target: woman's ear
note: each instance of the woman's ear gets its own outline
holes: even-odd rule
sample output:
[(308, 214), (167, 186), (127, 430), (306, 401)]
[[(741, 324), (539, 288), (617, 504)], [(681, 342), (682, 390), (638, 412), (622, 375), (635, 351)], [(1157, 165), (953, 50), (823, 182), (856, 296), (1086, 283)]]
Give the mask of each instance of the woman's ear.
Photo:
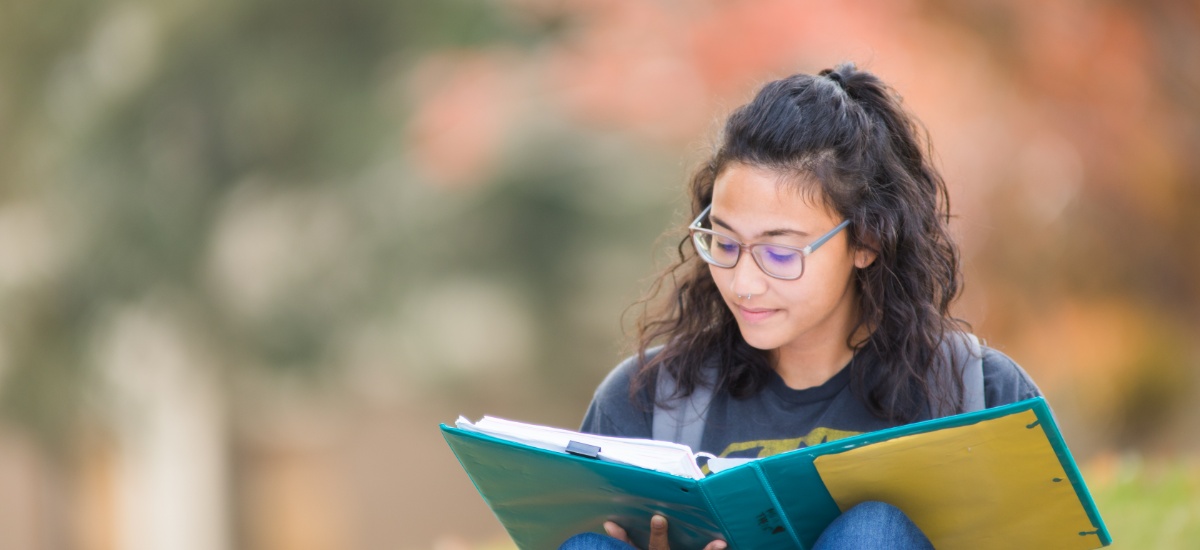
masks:
[(855, 249), (854, 256), (854, 263), (856, 268), (861, 269), (868, 267), (876, 260), (879, 247), (877, 238), (873, 235), (867, 234), (861, 237), (863, 242)]

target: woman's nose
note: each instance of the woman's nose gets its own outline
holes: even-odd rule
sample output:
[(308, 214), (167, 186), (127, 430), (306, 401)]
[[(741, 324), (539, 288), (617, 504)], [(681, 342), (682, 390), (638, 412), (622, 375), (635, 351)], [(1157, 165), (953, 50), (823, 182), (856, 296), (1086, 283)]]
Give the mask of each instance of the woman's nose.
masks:
[(766, 289), (768, 276), (763, 272), (748, 250), (742, 250), (736, 265), (732, 267), (733, 273), (731, 285), (733, 292), (740, 295), (755, 295), (762, 294)]

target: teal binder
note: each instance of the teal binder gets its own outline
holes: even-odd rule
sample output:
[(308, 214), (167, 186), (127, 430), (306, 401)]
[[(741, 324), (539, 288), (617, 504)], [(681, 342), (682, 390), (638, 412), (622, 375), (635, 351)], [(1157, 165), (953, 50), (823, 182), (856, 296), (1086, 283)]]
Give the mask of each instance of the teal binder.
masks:
[(577, 455), (545, 450), (445, 425), (440, 430), (473, 483), (519, 548), (526, 550), (554, 549), (573, 534), (601, 530), (602, 522), (611, 520), (625, 528), (634, 542), (644, 549), (649, 535), (649, 518), (656, 513), (667, 516), (671, 548), (686, 549), (701, 548), (713, 539), (724, 539), (735, 549), (807, 549), (842, 511), (865, 500), (882, 500), (902, 508), (939, 548), (1044, 548), (1091, 549), (1111, 544), (1111, 538), (1043, 398), (1036, 398), (1009, 405), (867, 433), (763, 458), (696, 480)]

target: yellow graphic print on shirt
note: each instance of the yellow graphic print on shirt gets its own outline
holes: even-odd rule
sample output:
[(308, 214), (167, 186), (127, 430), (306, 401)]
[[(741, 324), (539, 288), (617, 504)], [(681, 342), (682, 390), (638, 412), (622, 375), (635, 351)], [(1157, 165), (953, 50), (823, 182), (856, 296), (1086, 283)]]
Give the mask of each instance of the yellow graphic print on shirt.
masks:
[[(727, 446), (718, 456), (723, 457), (735, 456), (741, 458), (762, 458), (805, 447), (836, 440), (862, 433), (822, 427), (818, 427), (806, 435), (798, 438), (736, 442)], [(756, 449), (756, 454), (750, 453)]]

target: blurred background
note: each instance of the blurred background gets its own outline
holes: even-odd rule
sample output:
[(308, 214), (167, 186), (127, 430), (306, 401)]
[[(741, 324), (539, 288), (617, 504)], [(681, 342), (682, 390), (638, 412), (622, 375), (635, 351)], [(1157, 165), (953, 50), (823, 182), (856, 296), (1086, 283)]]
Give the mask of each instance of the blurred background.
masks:
[(564, 427), (577, 427), (595, 384), (630, 348), (631, 304), (645, 291), (687, 221), (684, 180), (712, 141), (717, 122), (767, 80), (851, 60), (887, 80), (928, 128), (952, 195), (968, 286), (957, 310), (985, 339), (1020, 362), (1043, 387), (1120, 548), (1183, 548), (1200, 538), (1200, 33), (1200, 10), (1194, 2), (927, 0), (864, 2), (605, 0), (277, 0), (229, 1), (6, 0), (0, 4), (0, 548), (27, 550), (173, 550), (500, 549), (511, 545), (441, 439), (437, 424), (487, 414)]

